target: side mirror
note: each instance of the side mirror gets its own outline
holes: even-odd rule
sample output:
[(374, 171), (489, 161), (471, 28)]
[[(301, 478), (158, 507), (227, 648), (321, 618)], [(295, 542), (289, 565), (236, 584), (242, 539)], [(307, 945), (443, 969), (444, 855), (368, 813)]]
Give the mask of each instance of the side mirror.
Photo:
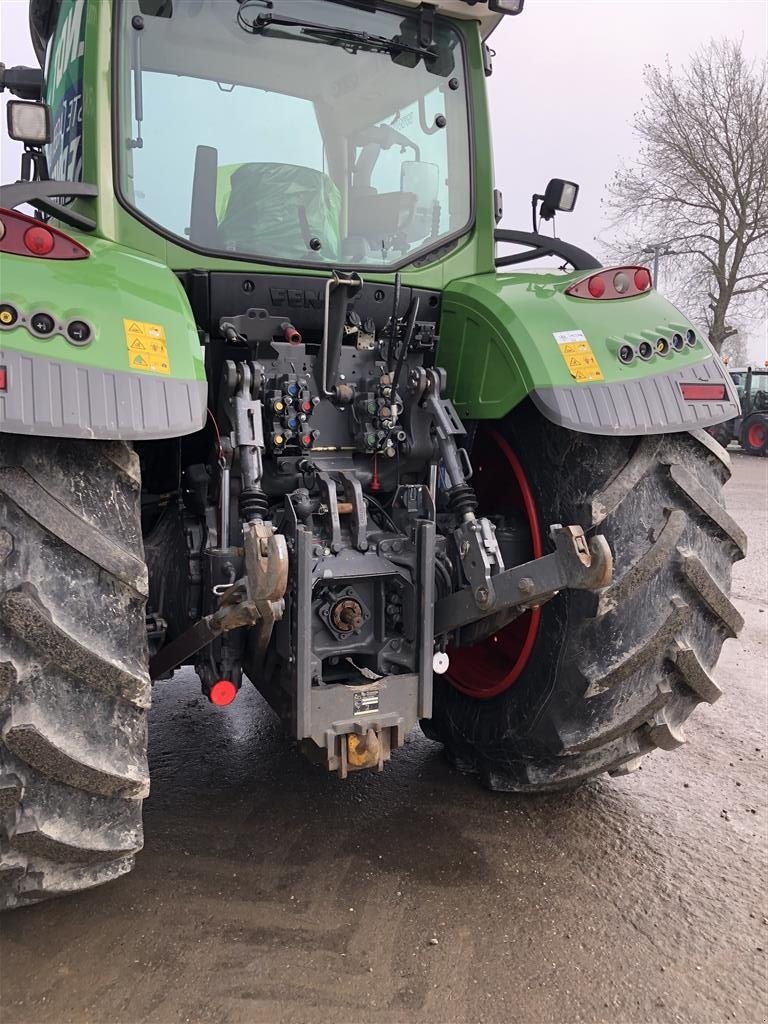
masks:
[(551, 179), (547, 186), (543, 196), (535, 195), (533, 200), (541, 200), (540, 217), (545, 220), (550, 220), (558, 212), (572, 212), (575, 206), (579, 190), (578, 184), (560, 179)]
[(51, 140), (51, 118), (50, 109), (46, 103), (19, 101), (9, 101), (7, 105), (7, 123), (9, 136), (12, 140), (38, 147), (46, 146)]
[(44, 75), (42, 69), (23, 66), (8, 68), (0, 62), (0, 92), (7, 90), (19, 98), (25, 100), (41, 100), (43, 96), (44, 82)]

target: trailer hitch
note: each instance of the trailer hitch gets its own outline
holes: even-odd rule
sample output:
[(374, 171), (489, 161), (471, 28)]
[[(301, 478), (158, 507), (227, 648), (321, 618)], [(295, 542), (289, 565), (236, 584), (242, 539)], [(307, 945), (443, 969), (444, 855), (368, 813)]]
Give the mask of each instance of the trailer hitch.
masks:
[(493, 575), (491, 588), (485, 593), (479, 594), (471, 585), (436, 602), (434, 617), (434, 631), (436, 636), (447, 634), (491, 615), (517, 609), (519, 613), (545, 603), (563, 589), (599, 590), (608, 585), (613, 574), (613, 557), (607, 541), (602, 535), (594, 536), (588, 541), (581, 526), (554, 525), (549, 531), (557, 549), (550, 554)]
[(164, 647), (150, 659), (149, 672), (152, 681), (162, 677), (223, 634), (242, 627), (259, 626), (257, 645), (263, 654), (269, 641), (275, 620), (282, 617), (288, 577), (288, 554), (285, 536), (275, 533), (269, 524), (258, 522), (245, 523), (243, 537), (246, 571), (246, 576), (236, 581), (219, 596), (219, 608), (201, 619)]

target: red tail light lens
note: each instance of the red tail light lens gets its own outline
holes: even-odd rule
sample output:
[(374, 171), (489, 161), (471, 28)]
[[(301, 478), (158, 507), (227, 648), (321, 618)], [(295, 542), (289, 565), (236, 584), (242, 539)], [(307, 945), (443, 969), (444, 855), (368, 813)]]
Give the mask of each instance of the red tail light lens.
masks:
[(85, 259), (90, 255), (89, 250), (61, 231), (33, 218), (14, 210), (0, 209), (0, 252), (9, 254), (58, 260)]
[(726, 386), (721, 384), (693, 383), (681, 383), (680, 387), (683, 398), (689, 401), (693, 400), (712, 401), (721, 401), (726, 399)]
[(648, 292), (652, 285), (651, 275), (647, 268), (630, 266), (600, 271), (577, 282), (566, 289), (566, 294), (575, 297), (589, 299), (618, 299), (636, 296)]
[(595, 276), (588, 281), (588, 288), (590, 295), (594, 298), (600, 298), (604, 295), (606, 287), (605, 282), (602, 276)]
[(32, 226), (24, 233), (24, 244), (29, 251), (34, 255), (39, 256), (46, 256), (52, 251), (55, 246), (55, 239), (51, 231), (43, 227), (37, 226)]
[(640, 292), (650, 290), (652, 282), (651, 275), (647, 268), (640, 268), (634, 272), (634, 285)]

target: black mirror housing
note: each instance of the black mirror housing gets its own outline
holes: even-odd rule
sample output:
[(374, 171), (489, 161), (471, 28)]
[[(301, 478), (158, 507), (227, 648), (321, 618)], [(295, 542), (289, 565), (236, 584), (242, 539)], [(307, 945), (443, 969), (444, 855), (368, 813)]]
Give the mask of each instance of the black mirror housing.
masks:
[(41, 68), (33, 68), (22, 66), (7, 68), (0, 62), (0, 92), (7, 90), (21, 99), (26, 100), (39, 101), (43, 99), (44, 74)]
[(558, 212), (572, 212), (576, 204), (579, 190), (579, 184), (561, 179), (551, 179), (546, 188), (540, 211), (541, 218), (548, 221)]

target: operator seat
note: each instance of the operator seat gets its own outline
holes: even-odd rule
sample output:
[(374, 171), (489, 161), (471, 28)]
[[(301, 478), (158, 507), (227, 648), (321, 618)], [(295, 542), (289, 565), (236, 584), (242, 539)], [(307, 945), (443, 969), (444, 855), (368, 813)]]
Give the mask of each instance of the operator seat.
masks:
[(330, 177), (319, 170), (296, 165), (256, 162), (243, 164), (232, 171), (229, 180), (229, 195), (217, 230), (221, 246), (229, 251), (255, 253), (286, 259), (305, 260), (315, 258), (325, 261), (337, 258), (339, 253), (341, 200), (340, 192)]

